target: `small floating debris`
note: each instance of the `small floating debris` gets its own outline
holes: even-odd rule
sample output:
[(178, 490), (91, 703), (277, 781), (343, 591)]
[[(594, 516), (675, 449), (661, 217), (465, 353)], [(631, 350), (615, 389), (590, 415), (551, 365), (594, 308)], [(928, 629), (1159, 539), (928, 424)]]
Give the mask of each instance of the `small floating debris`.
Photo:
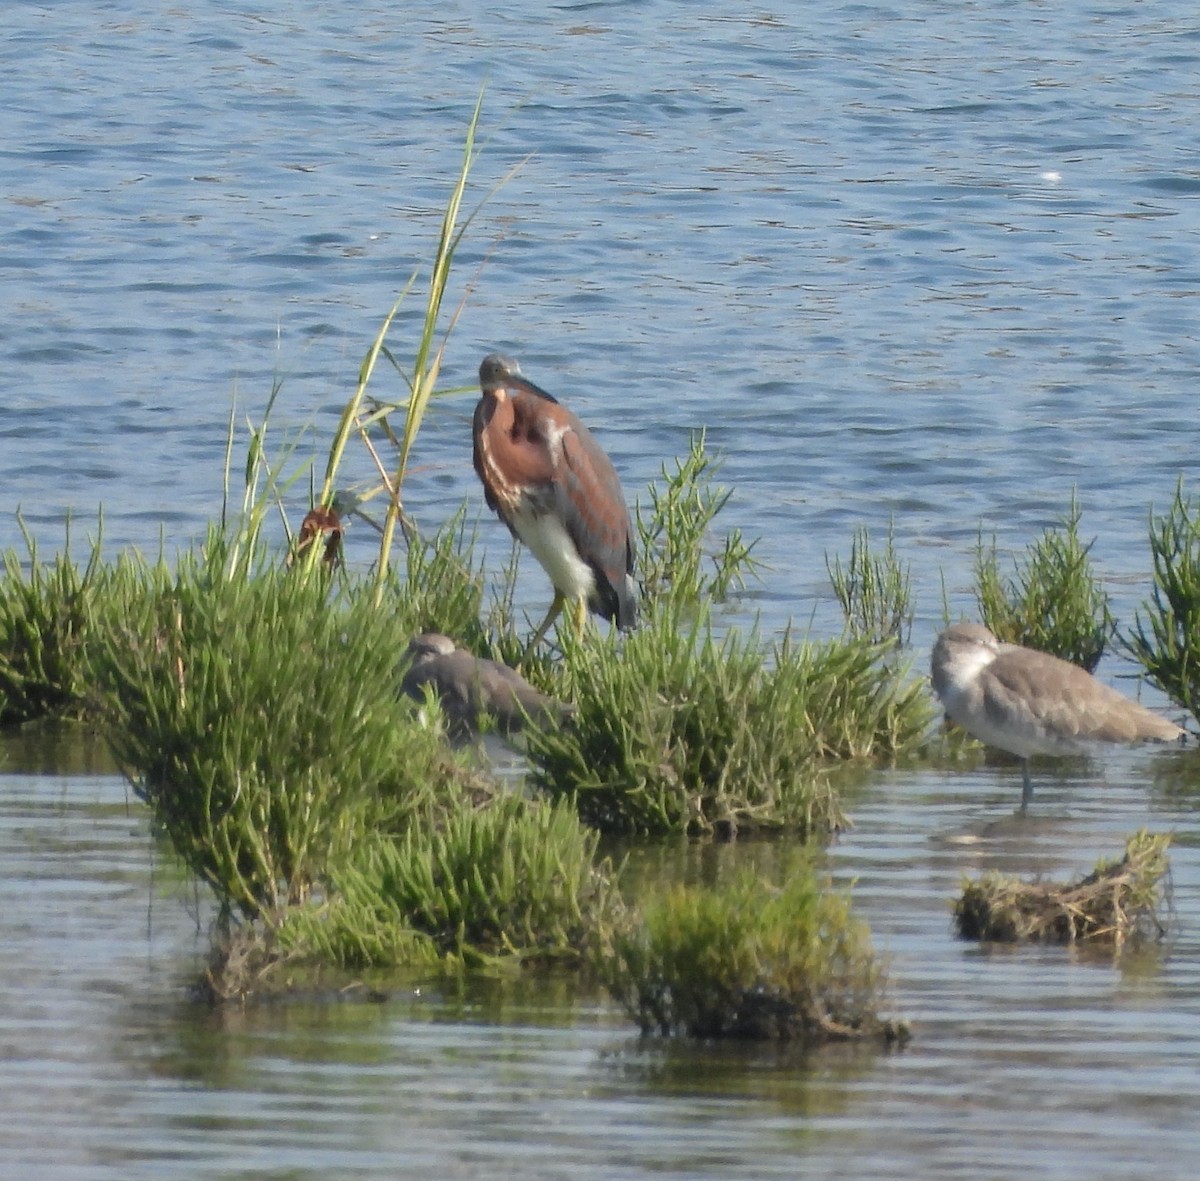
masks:
[(960, 937), (985, 941), (1029, 941), (1071, 943), (1085, 941), (1110, 944), (1119, 949), (1128, 938), (1161, 938), (1165, 930), (1156, 913), (1162, 899), (1162, 883), (1170, 867), (1166, 852), (1171, 839), (1170, 834), (1152, 834), (1142, 829), (1128, 839), (1123, 859), (1113, 862), (1101, 858), (1094, 871), (1074, 883), (1028, 882), (995, 871), (967, 883), (955, 907), (955, 919)]

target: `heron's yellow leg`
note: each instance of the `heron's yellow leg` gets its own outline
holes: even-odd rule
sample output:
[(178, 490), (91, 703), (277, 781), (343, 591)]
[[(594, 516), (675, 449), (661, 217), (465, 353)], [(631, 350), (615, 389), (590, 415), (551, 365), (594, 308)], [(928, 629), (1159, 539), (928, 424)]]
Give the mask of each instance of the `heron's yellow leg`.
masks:
[(527, 645), (521, 657), (521, 665), (525, 662), (545, 637), (550, 627), (561, 612), (565, 604), (565, 598), (556, 590), (548, 613)]

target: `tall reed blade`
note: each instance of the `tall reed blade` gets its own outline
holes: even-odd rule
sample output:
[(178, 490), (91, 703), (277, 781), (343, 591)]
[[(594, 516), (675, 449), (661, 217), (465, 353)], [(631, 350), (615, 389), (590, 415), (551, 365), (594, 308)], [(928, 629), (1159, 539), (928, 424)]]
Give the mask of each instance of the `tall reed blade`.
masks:
[(435, 348), (435, 339), (439, 329), (441, 308), (455, 252), (471, 219), (459, 226), (460, 210), (470, 172), (476, 158), (475, 136), (483, 100), (482, 89), (467, 129), (460, 170), (445, 211), (431, 274), (423, 327), (414, 362), (397, 467), (389, 483), (389, 501), (384, 521), (376, 573), (376, 596), (381, 599), (397, 524), (403, 519), (401, 492), (412, 449), (430, 399), (434, 393), (450, 328)]

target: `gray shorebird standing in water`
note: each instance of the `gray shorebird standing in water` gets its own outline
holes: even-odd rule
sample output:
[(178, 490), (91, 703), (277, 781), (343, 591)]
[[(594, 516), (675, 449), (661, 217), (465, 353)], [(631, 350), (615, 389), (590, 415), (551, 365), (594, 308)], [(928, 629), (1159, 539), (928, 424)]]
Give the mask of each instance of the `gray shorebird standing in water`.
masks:
[(1180, 740), (1184, 730), (1094, 678), (1082, 668), (1043, 652), (998, 640), (994, 634), (980, 623), (956, 623), (941, 633), (932, 650), (931, 672), (933, 687), (948, 716), (980, 741), (1016, 755), (1022, 760), (1023, 788), (1021, 811), (1025, 812), (1032, 797), (1028, 758), (1034, 755), (1074, 755), (1092, 753), (1099, 744)]

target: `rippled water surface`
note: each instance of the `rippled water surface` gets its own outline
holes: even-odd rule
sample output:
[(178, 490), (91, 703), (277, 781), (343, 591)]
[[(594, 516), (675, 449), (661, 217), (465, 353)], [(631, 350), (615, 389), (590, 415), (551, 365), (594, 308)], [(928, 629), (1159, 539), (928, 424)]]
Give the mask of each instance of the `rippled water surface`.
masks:
[[(270, 1005), (220, 1016), (181, 998), (207, 944), (175, 885), (155, 862), (145, 817), (112, 776), (0, 775), (0, 939), (0, 1102), (8, 1116), (0, 1130), (0, 1176), (98, 1179), (244, 1177), (677, 1177), (1154, 1178), (1191, 1176), (1200, 1140), (1195, 1124), (1200, 1027), (1200, 864), (1196, 846), (1197, 767), (1181, 753), (1120, 756), (1103, 776), (1081, 770), (1041, 786), (1035, 817), (979, 846), (959, 844), (957, 833), (1009, 817), (1017, 785), (1013, 774), (880, 775), (854, 803), (856, 826), (831, 853), (838, 880), (856, 880), (856, 904), (891, 957), (892, 1003), (914, 1026), (913, 1042), (899, 1054), (837, 1048), (805, 1057), (787, 1049), (643, 1043), (613, 1007), (562, 982), (475, 983), (462, 993), (396, 988), (381, 1002)], [(986, 951), (951, 938), (949, 908), (965, 874), (990, 869), (1063, 878), (1089, 869), (1097, 851), (1115, 852), (1138, 825), (1174, 831), (1172, 939), (1117, 961), (1050, 948)], [(751, 859), (768, 873), (787, 861), (786, 845), (751, 845), (641, 854), (630, 872), (713, 876)]]
[[(471, 386), (480, 356), (500, 346), (595, 426), (633, 498), (701, 425), (724, 455), (730, 522), (761, 538), (766, 578), (744, 604), (774, 630), (795, 618), (823, 633), (837, 625), (824, 556), (847, 552), (854, 527), (895, 528), (897, 550), (913, 564), (919, 653), (941, 617), (943, 576), (953, 610), (969, 610), (970, 560), (979, 529), (1018, 549), (1061, 516), (1074, 490), (1122, 623), (1147, 594), (1146, 513), (1195, 476), (1200, 358), (1200, 17), (1185, 3), (817, 3), (761, 8), (655, 2), (531, 5), (240, 3), (119, 5), (10, 3), (0, 46), (0, 479), (47, 553), (59, 547), (70, 508), (78, 541), (103, 505), (107, 546), (186, 545), (219, 510), (229, 407), (256, 418), (278, 380), (275, 430), (320, 460), (380, 319), (433, 244), (475, 96), (488, 83), (471, 206), (519, 164), (481, 209), (461, 247), (447, 307), (466, 299), (446, 357), (445, 385)], [(602, 1000), (527, 988), (391, 998), (386, 1004), (280, 1008), (217, 1020), (178, 999), (204, 943), (117, 779), (92, 765), (68, 776), (10, 748), (0, 783), (0, 1026), (0, 1174), (26, 1178), (442, 1176), (1184, 1177), (1194, 1172), (1200, 994), (1195, 768), (1181, 756), (1140, 752), (1039, 785), (1036, 826), (976, 849), (943, 841), (945, 833), (1011, 812), (1017, 784), (1007, 768), (880, 776), (851, 807), (857, 827), (832, 853), (893, 960), (894, 1001), (918, 1031), (902, 1055), (823, 1055), (807, 1062), (742, 1050), (643, 1047)], [(963, 874), (988, 866), (1060, 876), (1084, 869), (1141, 824), (1174, 831), (1174, 936), (1164, 951), (1113, 965), (1049, 950), (990, 955), (951, 940), (947, 906)], [(477, 491), (469, 464), (470, 393), (439, 404), (424, 425), (409, 500), (430, 526)], [(409, 353), (419, 310), (409, 297), (391, 343)], [(508, 554), (504, 530), (485, 516), (479, 534), (498, 564)], [(0, 518), (0, 546), (20, 542), (12, 511)], [(367, 561), (372, 540), (359, 529), (350, 559)], [(400, 379), (380, 372), (378, 393), (400, 397)]]

